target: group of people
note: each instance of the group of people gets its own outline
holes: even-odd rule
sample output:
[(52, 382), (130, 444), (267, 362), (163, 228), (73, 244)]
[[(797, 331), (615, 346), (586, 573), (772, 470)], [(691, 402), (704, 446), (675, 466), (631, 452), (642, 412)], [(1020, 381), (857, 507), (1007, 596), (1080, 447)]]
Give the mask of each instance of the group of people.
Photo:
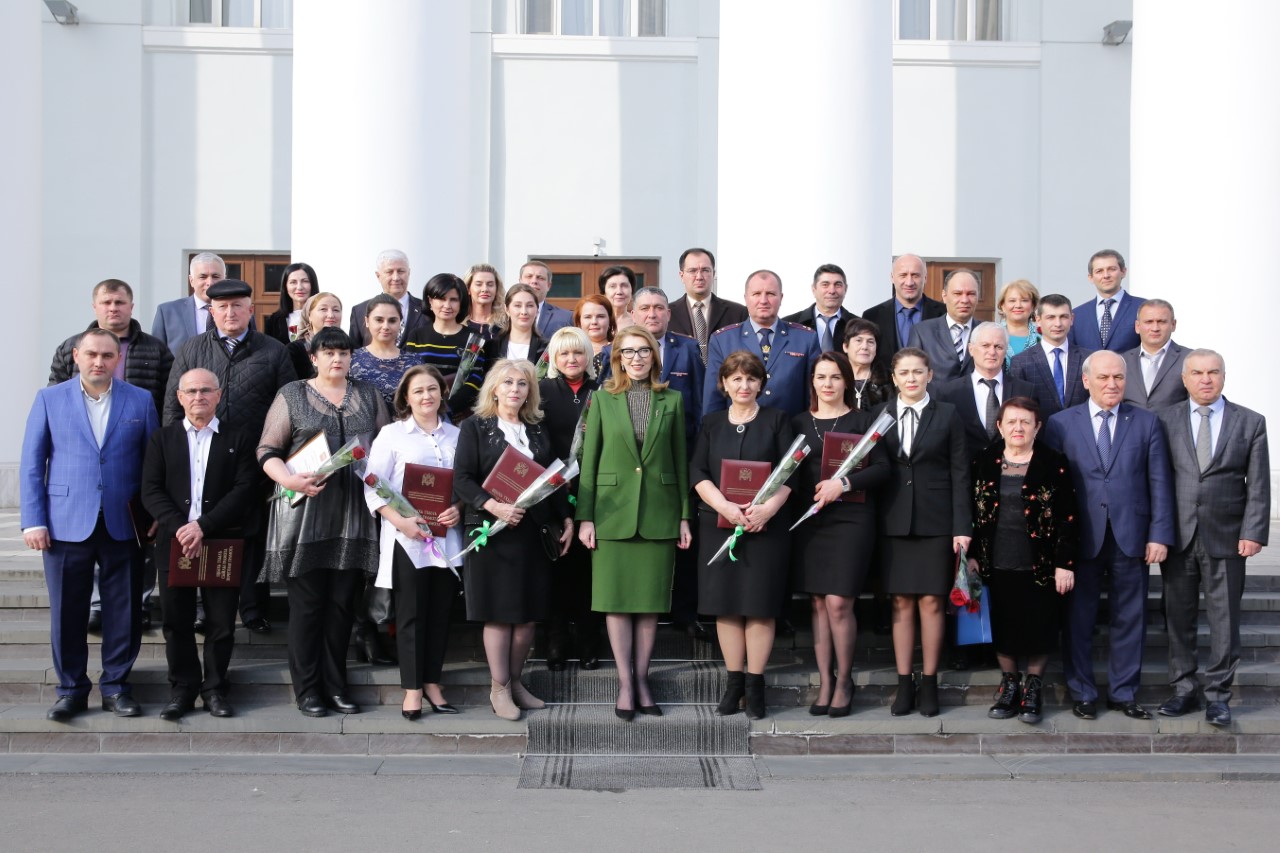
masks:
[[(1126, 294), (1124, 258), (1108, 249), (1088, 261), (1098, 297), (1078, 307), (1021, 279), (999, 289), (997, 323), (974, 320), (981, 282), (969, 269), (949, 273), (939, 302), (925, 296), (926, 262), (911, 254), (893, 261), (891, 298), (857, 315), (844, 308), (848, 281), (834, 263), (815, 270), (810, 308), (782, 319), (780, 276), (764, 269), (747, 276), (741, 304), (715, 294), (715, 255), (693, 247), (678, 259), (684, 293), (673, 301), (624, 266), (608, 267), (572, 312), (550, 304), (551, 268), (533, 260), (509, 288), (491, 265), (430, 277), (420, 299), (410, 294), (408, 257), (388, 250), (375, 262), (382, 293), (352, 308), (344, 331), (342, 302), (301, 262), (286, 268), (278, 310), (256, 331), (249, 284), (227, 279), (220, 257), (203, 253), (191, 261), (192, 296), (160, 306), (150, 336), (133, 319), (128, 284), (108, 279), (94, 289), (95, 324), (60, 347), (49, 383), (32, 406), (23, 453), (22, 527), (28, 546), (44, 551), (59, 698), (48, 718), (65, 721), (87, 707), (86, 640), (95, 570), (102, 603), (103, 707), (125, 717), (141, 713), (127, 683), (144, 623), (144, 545), (154, 540), (172, 697), (160, 716), (179, 720), (200, 699), (212, 714), (225, 717), (236, 608), (249, 631), (271, 631), (265, 608), (270, 582), (287, 586), (289, 670), (301, 714), (358, 713), (347, 692), (346, 655), (356, 626), (358, 652), (371, 662), (399, 662), (405, 719), (455, 711), (441, 688), (452, 604), (462, 589), (468, 620), (482, 622), (493, 712), (509, 720), (545, 704), (521, 682), (538, 623), (545, 623), (547, 667), (563, 670), (572, 650), (584, 669), (599, 667), (601, 625), (618, 669), (617, 717), (662, 714), (648, 675), (661, 614), (696, 632), (699, 614), (712, 617), (727, 676), (717, 713), (766, 716), (764, 671), (791, 595), (810, 597), (819, 688), (809, 713), (845, 717), (854, 705), (855, 599), (872, 587), (890, 598), (898, 685), (890, 713), (939, 714), (938, 672), (947, 630), (946, 603), (962, 561), (987, 584), (993, 642), (1002, 675), (990, 716), (1040, 721), (1047, 661), (1060, 648), (1077, 717), (1098, 715), (1091, 639), (1103, 588), (1110, 599), (1107, 707), (1149, 719), (1136, 697), (1144, 643), (1148, 563), (1162, 564), (1173, 696), (1158, 711), (1184, 715), (1206, 702), (1209, 723), (1229, 724), (1245, 560), (1266, 544), (1271, 500), (1264, 419), (1222, 397), (1226, 363), (1218, 352), (1177, 346), (1173, 305)], [(242, 540), (240, 588), (169, 586), (170, 560), (196, 557), (211, 540)], [(429, 528), (376, 482), (402, 490), (409, 464), (452, 471), (452, 492)], [(579, 477), (531, 506), (496, 487), (515, 469), (580, 464)], [(368, 458), (325, 478), (290, 462), (323, 435), (329, 453), (356, 442)], [(840, 478), (831, 470), (884, 413), (891, 421), (861, 464)], [(784, 485), (753, 498), (799, 436), (810, 450)], [(1201, 685), (1195, 635), (1199, 591), (1207, 599), (1212, 643)], [(390, 598), (395, 645), (384, 650), (365, 602)]]

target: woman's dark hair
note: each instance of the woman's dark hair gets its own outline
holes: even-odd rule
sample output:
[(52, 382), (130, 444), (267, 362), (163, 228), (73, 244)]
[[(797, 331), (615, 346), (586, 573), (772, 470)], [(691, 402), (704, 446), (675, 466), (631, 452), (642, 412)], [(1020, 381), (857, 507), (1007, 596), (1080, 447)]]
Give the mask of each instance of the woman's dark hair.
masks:
[(413, 366), (406, 370), (397, 386), (393, 399), (393, 408), (396, 419), (401, 420), (411, 416), (412, 412), (407, 397), (411, 383), (416, 378), (423, 375), (427, 375), (435, 379), (441, 392), (443, 405), (443, 399), (446, 392), (443, 376), (434, 365), (419, 364)]
[(279, 309), (276, 313), (286, 316), (293, 311), (303, 309), (301, 304), (294, 304), (293, 300), (286, 287), (286, 283), (293, 272), (301, 270), (305, 272), (310, 282), (310, 292), (308, 296), (314, 295), (320, 292), (317, 275), (314, 270), (309, 264), (298, 262), (289, 264), (282, 273), (280, 281), (280, 294)]
[(836, 365), (845, 384), (843, 402), (851, 408), (855, 408), (856, 398), (852, 366), (848, 358), (842, 353), (833, 350), (824, 352), (816, 359), (813, 370), (809, 372), (810, 412), (817, 411), (819, 401), (817, 393), (814, 387), (814, 378), (818, 364), (826, 361)]
[(582, 328), (582, 309), (587, 304), (594, 304), (604, 308), (608, 317), (607, 341), (612, 341), (617, 331), (617, 327), (612, 304), (603, 294), (588, 294), (579, 300), (572, 314), (572, 324)]
[(896, 352), (893, 356), (891, 362), (891, 371), (894, 371), (901, 360), (910, 357), (916, 357), (923, 361), (926, 368), (931, 369), (930, 359), (927, 353), (922, 349), (914, 347), (904, 347)]
[(340, 350), (350, 352), (355, 349), (354, 343), (347, 333), (339, 327), (333, 326), (328, 326), (320, 329), (311, 335), (309, 346), (309, 350), (312, 355), (324, 349)]
[(456, 321), (460, 323), (464, 322), (469, 313), (471, 301), (466, 285), (461, 278), (451, 273), (439, 273), (429, 279), (423, 289), (422, 297), (423, 303), (423, 313), (434, 322), (435, 316), (430, 307), (431, 298), (440, 299), (445, 298), (452, 292), (457, 294), (459, 299), (459, 311)]
[[(870, 364), (870, 375), (862, 389), (861, 411), (865, 411), (869, 408), (885, 401), (888, 396), (889, 377), (881, 361), (877, 358)], [(854, 338), (861, 335), (869, 335), (877, 340), (877, 349), (879, 341), (879, 326), (872, 321), (861, 318), (851, 318), (846, 322), (841, 349), (842, 353)], [(856, 392), (854, 395), (855, 405), (858, 398)], [(857, 381), (855, 377), (853, 381), (855, 386)]]
[(1030, 412), (1033, 416), (1034, 423), (1038, 428), (1042, 423), (1042, 418), (1040, 406), (1034, 399), (1026, 396), (1019, 396), (1005, 400), (1000, 407), (997, 416), (997, 424), (1003, 419), (1006, 411), (1011, 408), (1021, 409)]
[(747, 350), (738, 350), (727, 356), (722, 363), (717, 376), (717, 388), (724, 397), (729, 396), (724, 387), (725, 380), (739, 372), (760, 380), (762, 391), (767, 380), (767, 376), (764, 364), (759, 357)]
[(847, 346), (848, 342), (858, 335), (869, 334), (878, 340), (879, 332), (879, 326), (872, 321), (861, 318), (851, 318), (845, 323), (842, 346)]
[(632, 291), (634, 292), (637, 286), (635, 271), (624, 265), (618, 265), (605, 268), (598, 277), (598, 292), (604, 295), (606, 282), (611, 278), (617, 275), (623, 275), (628, 279)]
[(366, 304), (366, 318), (372, 314), (374, 308), (381, 305), (393, 306), (397, 314), (403, 322), (403, 308), (397, 299), (385, 293), (380, 293), (369, 300)]

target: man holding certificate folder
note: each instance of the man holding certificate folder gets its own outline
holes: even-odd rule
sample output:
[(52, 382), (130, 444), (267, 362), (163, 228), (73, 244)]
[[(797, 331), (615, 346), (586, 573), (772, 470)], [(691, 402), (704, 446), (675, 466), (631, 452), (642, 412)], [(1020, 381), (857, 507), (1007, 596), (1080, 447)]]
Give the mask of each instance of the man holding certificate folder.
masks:
[[(254, 532), (258, 516), (255, 499), (262, 477), (255, 458), (256, 437), (221, 426), (215, 414), (222, 394), (217, 377), (210, 371), (196, 368), (181, 375), (176, 394), (185, 416), (152, 434), (143, 465), (141, 495), (144, 506), (158, 523), (157, 552), (171, 699), (159, 716), (173, 722), (193, 710), (195, 697), (201, 695), (205, 709), (217, 717), (230, 717), (234, 712), (226, 697), (241, 577), (244, 537)], [(202, 666), (195, 642), (196, 587), (203, 588), (206, 627)]]

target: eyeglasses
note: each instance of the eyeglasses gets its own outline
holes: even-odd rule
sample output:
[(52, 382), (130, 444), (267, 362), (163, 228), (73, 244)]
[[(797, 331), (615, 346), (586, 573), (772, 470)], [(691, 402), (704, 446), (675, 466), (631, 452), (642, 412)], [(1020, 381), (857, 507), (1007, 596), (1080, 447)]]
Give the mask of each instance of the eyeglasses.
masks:
[(653, 348), (647, 346), (639, 348), (627, 348), (619, 350), (621, 357), (627, 360), (633, 360), (637, 358), (649, 358), (653, 353)]
[(711, 276), (714, 272), (713, 268), (705, 267), (699, 268), (688, 268), (684, 270), (685, 273), (694, 276), (700, 275), (704, 276)]
[(204, 396), (212, 395), (220, 390), (219, 388), (209, 387), (199, 387), (188, 389), (179, 389), (179, 392), (189, 397)]

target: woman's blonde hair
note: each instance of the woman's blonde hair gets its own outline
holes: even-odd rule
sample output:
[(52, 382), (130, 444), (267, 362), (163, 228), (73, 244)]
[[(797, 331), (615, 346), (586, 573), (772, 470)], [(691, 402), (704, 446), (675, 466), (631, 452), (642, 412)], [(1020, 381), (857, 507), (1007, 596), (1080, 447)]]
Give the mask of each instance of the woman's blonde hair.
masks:
[(545, 417), (540, 407), (540, 397), (535, 366), (525, 359), (499, 359), (490, 369), (480, 390), (474, 414), (479, 417), (494, 417), (498, 415), (497, 396), (497, 388), (508, 375), (514, 373), (527, 380), (529, 388), (528, 396), (518, 412), (518, 416), (523, 422), (531, 424), (540, 422)]
[(581, 328), (574, 326), (565, 326), (555, 332), (552, 336), (546, 348), (545, 355), (548, 361), (547, 378), (556, 378), (561, 375), (556, 366), (556, 359), (561, 352), (575, 348), (583, 352), (586, 357), (586, 375), (593, 379), (597, 376), (592, 356), (593, 348), (589, 338)]
[(1019, 279), (1008, 282), (1002, 286), (998, 294), (995, 305), (997, 312), (1003, 317), (1002, 305), (1011, 290), (1015, 290), (1020, 292), (1031, 300), (1031, 313), (1028, 317), (1033, 316), (1040, 299), (1039, 291), (1029, 280)]
[[(496, 290), (492, 306), (493, 317), (492, 325), (501, 328), (505, 328), (506, 315), (504, 299), (505, 299), (505, 288), (502, 278), (495, 267), (487, 263), (478, 263), (471, 266), (463, 278), (464, 283), (469, 295), (473, 278), (478, 273), (491, 273), (494, 277)], [(475, 298), (471, 294), (471, 305), (475, 306)]]
[(667, 383), (661, 382), (661, 358), (660, 351), (656, 338), (644, 326), (632, 325), (621, 330), (614, 336), (610, 358), (612, 374), (602, 389), (611, 394), (626, 393), (633, 383), (622, 364), (621, 343), (628, 337), (639, 337), (644, 339), (652, 350), (649, 379), (651, 388), (657, 393), (667, 389)]
[(310, 326), (310, 314), (314, 306), (323, 298), (330, 297), (337, 301), (340, 312), (342, 308), (342, 301), (336, 294), (329, 292), (318, 292), (309, 297), (303, 304), (301, 316), (299, 322), (299, 337), (308, 339), (315, 330)]

